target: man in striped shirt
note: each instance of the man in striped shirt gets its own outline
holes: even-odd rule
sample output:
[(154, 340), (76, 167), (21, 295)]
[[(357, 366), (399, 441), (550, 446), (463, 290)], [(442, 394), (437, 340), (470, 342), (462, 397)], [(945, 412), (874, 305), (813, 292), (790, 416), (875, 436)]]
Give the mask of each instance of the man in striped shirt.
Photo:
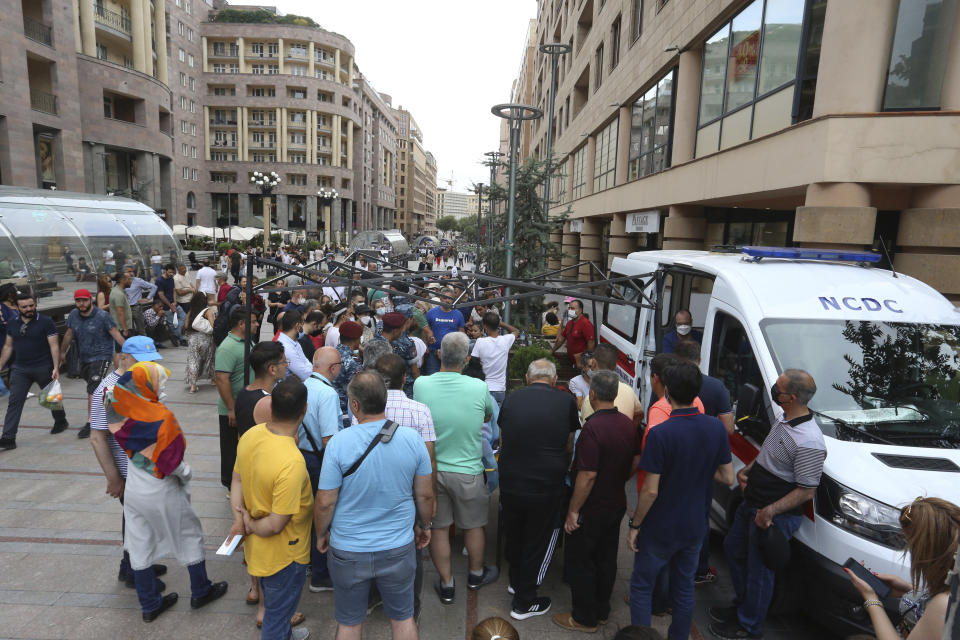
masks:
[(813, 498), (819, 484), (827, 452), (822, 433), (807, 405), (817, 390), (815, 382), (808, 372), (797, 369), (787, 369), (779, 377), (771, 390), (771, 399), (783, 409), (783, 414), (766, 437), (757, 458), (738, 473), (737, 479), (745, 494), (724, 543), (736, 596), (733, 607), (710, 607), (710, 615), (716, 621), (709, 627), (714, 636), (723, 639), (760, 638), (773, 591), (775, 572), (763, 563), (756, 528), (763, 530), (776, 526), (788, 540), (801, 525), (804, 504)]
[[(119, 378), (138, 361), (133, 355), (123, 351), (117, 355), (118, 368), (104, 376), (90, 398), (90, 442), (107, 481), (106, 493), (123, 503), (124, 488), (127, 475), (128, 457), (109, 430), (104, 405), (104, 395), (106, 390), (114, 386)], [(134, 574), (130, 566), (129, 554), (124, 549), (117, 580), (124, 582), (128, 588), (135, 589)], [(158, 577), (166, 573), (168, 567), (158, 564), (153, 566), (154, 572)], [(158, 592), (164, 591), (166, 585), (158, 579)], [(122, 519), (121, 529), (122, 535), (125, 530), (125, 524)]]

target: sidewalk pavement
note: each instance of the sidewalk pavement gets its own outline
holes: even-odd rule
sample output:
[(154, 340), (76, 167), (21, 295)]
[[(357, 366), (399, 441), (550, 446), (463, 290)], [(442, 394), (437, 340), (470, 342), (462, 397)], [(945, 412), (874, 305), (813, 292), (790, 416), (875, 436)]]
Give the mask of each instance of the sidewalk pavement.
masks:
[[(121, 508), (119, 502), (105, 494), (105, 482), (88, 440), (76, 439), (77, 431), (87, 421), (84, 382), (63, 377), (65, 405), (71, 429), (56, 435), (50, 435), (51, 415), (30, 397), (23, 414), (15, 451), (0, 451), (0, 638), (96, 639), (129, 638), (166, 640), (207, 638), (258, 639), (254, 607), (244, 604), (249, 582), (239, 554), (226, 558), (214, 555), (232, 523), (228, 501), (219, 481), (219, 446), (215, 388), (206, 382), (197, 394), (188, 394), (183, 384), (186, 349), (162, 349), (163, 364), (171, 370), (167, 403), (180, 422), (187, 439), (186, 459), (195, 470), (191, 488), (193, 505), (203, 524), (209, 574), (213, 580), (227, 580), (231, 586), (225, 597), (196, 612), (189, 608), (189, 582), (186, 569), (168, 559), (169, 573), (164, 578), (168, 591), (177, 591), (182, 597), (175, 607), (151, 624), (142, 623), (136, 593), (116, 581), (121, 551)], [(421, 638), (432, 640), (464, 639), (477, 621), (494, 615), (510, 618), (505, 561), (499, 581), (476, 592), (466, 590), (466, 559), (459, 552), (463, 542), (458, 538), (453, 559), (458, 586), (456, 603), (444, 607), (431, 590), (436, 573), (428, 559), (425, 564)], [(550, 615), (514, 622), (524, 640), (574, 638), (581, 634), (564, 630), (551, 623), (551, 613), (570, 610), (570, 591), (561, 581), (562, 549), (554, 560), (541, 593), (555, 599)], [(334, 638), (333, 593), (311, 594), (305, 588), (300, 605), (313, 638)], [(633, 558), (624, 545), (620, 551), (618, 579), (612, 601), (613, 613), (609, 624), (591, 637), (611, 639), (630, 618), (624, 600)], [(378, 608), (365, 623), (364, 638), (389, 638), (389, 622)], [(496, 500), (492, 497), (486, 562), (495, 562)], [(655, 619), (657, 628), (664, 634), (670, 618)]]

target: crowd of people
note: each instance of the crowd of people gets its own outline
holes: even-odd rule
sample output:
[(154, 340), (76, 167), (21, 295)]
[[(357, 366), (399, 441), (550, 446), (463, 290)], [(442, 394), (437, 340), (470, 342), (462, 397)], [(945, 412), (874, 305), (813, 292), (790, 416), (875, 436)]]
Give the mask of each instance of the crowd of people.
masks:
[[(616, 638), (653, 638), (652, 617), (670, 613), (669, 639), (689, 637), (697, 587), (718, 580), (710, 561), (709, 511), (715, 483), (740, 487), (743, 496), (723, 545), (736, 600), (728, 607), (710, 607), (710, 633), (721, 640), (762, 637), (775, 579), (821, 478), (827, 448), (809, 406), (817, 385), (807, 371), (785, 368), (769, 392), (780, 411), (755, 460), (736, 472), (728, 438), (735, 430), (730, 395), (722, 382), (700, 372), (700, 338), (689, 310), (680, 310), (660, 352), (648, 362), (650, 398), (642, 398), (616, 374), (619, 352), (609, 342), (600, 343), (579, 299), (549, 304), (541, 319), (578, 375), (564, 383), (550, 357), (529, 363), (523, 386), (508, 393), (506, 367), (521, 330), (502, 320), (495, 289), (476, 297), (450, 272), (435, 284), (401, 277), (369, 287), (376, 261), (357, 260), (350, 279), (328, 287), (297, 273), (248, 300), (244, 270), (228, 257), (233, 283), (207, 259), (191, 279), (184, 265), (159, 265), (152, 284), (126, 269), (98, 282), (98, 292), (78, 289), (62, 341), (31, 295), (0, 286), (0, 314), (4, 331), (0, 370), (10, 365), (10, 395), (0, 448), (13, 449), (26, 393), (56, 380), (68, 349), (76, 349), (88, 395), (88, 435), (107, 482), (107, 492), (123, 502), (123, 553), (117, 578), (138, 593), (144, 622), (151, 622), (178, 601), (159, 578), (167, 571), (157, 560), (172, 556), (189, 569), (192, 608), (200, 608), (225, 594), (228, 584), (207, 577), (200, 522), (189, 503), (190, 470), (183, 431), (163, 400), (171, 372), (160, 364), (158, 325), (173, 345), (189, 345), (184, 382), (192, 393), (206, 380), (217, 388), (221, 477), (251, 579), (245, 600), (256, 608), (262, 639), (307, 638), (306, 617), (298, 609), (304, 585), (313, 593), (332, 591), (339, 639), (359, 638), (369, 610), (381, 605), (396, 639), (418, 638), (425, 558), (428, 554), (438, 575), (431, 588), (442, 605), (455, 603), (464, 584), (471, 592), (501, 580), (497, 566), (485, 564), (489, 514), (497, 512), (505, 541), (511, 618), (518, 622), (549, 613), (553, 604), (542, 585), (562, 536), (564, 581), (570, 589), (571, 610), (553, 613), (552, 622), (569, 631), (593, 633), (610, 620), (621, 545), (634, 553), (627, 602), (631, 623)], [(883, 575), (906, 611), (895, 627), (870, 584), (850, 574), (880, 638), (934, 639), (942, 629), (947, 597), (945, 582), (960, 538), (960, 508), (938, 498), (919, 498), (899, 512), (911, 565), (911, 581)], [(516, 627), (495, 617), (476, 626), (474, 638), (519, 638)], [(455, 575), (453, 529), (463, 540), (467, 575)], [(68, 428), (65, 412), (53, 410), (54, 434)], [(286, 265), (326, 256), (278, 256)], [(628, 513), (628, 494), (636, 476), (636, 507)], [(499, 489), (499, 510), (491, 508), (490, 495)]]

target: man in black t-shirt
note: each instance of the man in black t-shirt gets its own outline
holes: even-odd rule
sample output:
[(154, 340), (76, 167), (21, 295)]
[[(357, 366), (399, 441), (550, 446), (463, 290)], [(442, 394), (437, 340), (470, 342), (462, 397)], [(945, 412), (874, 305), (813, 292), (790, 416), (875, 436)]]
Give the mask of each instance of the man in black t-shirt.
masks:
[(263, 398), (269, 396), (276, 383), (287, 376), (287, 362), (284, 355), (283, 346), (277, 342), (270, 341), (258, 343), (250, 352), (250, 365), (254, 372), (254, 380), (237, 394), (234, 406), (238, 438), (242, 436), (246, 431), (257, 424), (254, 414), (254, 410), (258, 402)]
[(591, 373), (589, 399), (595, 410), (584, 425), (576, 446), (576, 452), (572, 469), (574, 488), (564, 526), (568, 536), (565, 543), (565, 564), (572, 597), (572, 612), (553, 615), (553, 622), (569, 630), (592, 632), (609, 619), (610, 599), (616, 577), (620, 527), (626, 508), (625, 483), (633, 473), (640, 454), (641, 436), (633, 421), (616, 408), (614, 402), (618, 394), (620, 382), (615, 372), (603, 370)]
[(564, 477), (568, 467), (574, 432), (579, 426), (577, 408), (573, 396), (553, 388), (557, 378), (556, 366), (547, 359), (531, 362), (526, 375), (528, 386), (513, 393), (504, 400), (499, 416), (502, 450), (499, 460), (502, 519), (507, 546), (506, 556), (510, 566), (510, 586), (514, 592), (511, 615), (515, 620), (545, 614), (550, 609), (550, 598), (537, 596), (537, 589), (548, 567), (558, 535), (556, 529), (564, 493)]
[[(46, 316), (38, 314), (35, 299), (31, 294), (24, 293), (17, 296), (17, 306), (20, 316), (8, 321), (6, 339), (0, 352), (0, 371), (10, 360), (12, 354), (16, 356), (10, 372), (10, 394), (0, 442), (0, 450), (16, 449), (15, 440), (25, 400), (34, 382), (42, 389), (60, 376), (55, 363), (59, 364), (60, 358), (58, 334), (53, 320)], [(51, 433), (59, 433), (67, 429), (68, 425), (64, 409), (52, 411), (54, 423)]]

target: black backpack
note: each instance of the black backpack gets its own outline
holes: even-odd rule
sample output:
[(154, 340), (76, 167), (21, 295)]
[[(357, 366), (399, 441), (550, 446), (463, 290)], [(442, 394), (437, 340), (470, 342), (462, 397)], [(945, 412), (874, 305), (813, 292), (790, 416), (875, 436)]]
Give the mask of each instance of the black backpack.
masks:
[(234, 285), (228, 293), (225, 300), (221, 306), (213, 325), (213, 337), (215, 345), (219, 346), (230, 331), (230, 314), (235, 307), (240, 304), (240, 288)]

